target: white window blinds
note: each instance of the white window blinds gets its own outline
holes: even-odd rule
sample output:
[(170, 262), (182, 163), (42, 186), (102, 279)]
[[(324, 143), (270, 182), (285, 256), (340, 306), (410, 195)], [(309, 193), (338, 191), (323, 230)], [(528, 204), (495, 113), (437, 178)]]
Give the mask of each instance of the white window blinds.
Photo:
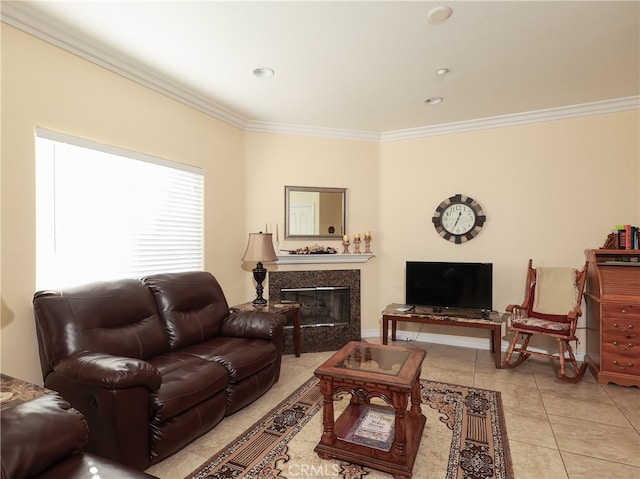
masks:
[(36, 208), (37, 266), (36, 283), (37, 289), (59, 288), (95, 281), (141, 276), (150, 274), (203, 269), (203, 173), (198, 169), (39, 129), (36, 140)]

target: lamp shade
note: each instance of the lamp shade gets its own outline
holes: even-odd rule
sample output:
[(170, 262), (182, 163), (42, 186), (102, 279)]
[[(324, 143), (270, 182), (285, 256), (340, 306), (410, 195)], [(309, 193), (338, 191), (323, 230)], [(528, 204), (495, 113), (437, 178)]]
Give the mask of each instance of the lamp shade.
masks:
[(254, 262), (273, 262), (279, 260), (274, 250), (273, 246), (272, 233), (250, 233), (247, 248), (241, 261)]

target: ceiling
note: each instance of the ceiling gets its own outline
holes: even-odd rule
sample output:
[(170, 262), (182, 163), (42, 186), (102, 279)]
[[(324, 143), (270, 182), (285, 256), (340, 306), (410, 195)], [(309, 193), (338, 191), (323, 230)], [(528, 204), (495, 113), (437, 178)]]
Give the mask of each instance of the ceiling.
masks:
[[(229, 122), (243, 127), (312, 128), (380, 134), (621, 99), (630, 100), (637, 109), (640, 90), (640, 2), (636, 1), (468, 1), (433, 2), (375, 1), (256, 1), (82, 1), (2, 2), (2, 20)], [(448, 6), (453, 11), (447, 21), (431, 23), (427, 17), (432, 8)], [(270, 78), (258, 78), (251, 72), (258, 67), (271, 67), (276, 73)], [(424, 100), (442, 96), (442, 103), (429, 106)], [(450, 70), (445, 75), (436, 74), (441, 67)]]

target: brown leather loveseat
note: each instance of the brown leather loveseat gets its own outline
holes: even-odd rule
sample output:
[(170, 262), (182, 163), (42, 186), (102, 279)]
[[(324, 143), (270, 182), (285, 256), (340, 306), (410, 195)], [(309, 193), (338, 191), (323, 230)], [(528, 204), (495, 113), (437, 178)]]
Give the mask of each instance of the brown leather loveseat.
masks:
[(85, 450), (143, 470), (172, 454), (212, 428), (225, 417), (241, 409), (265, 393), (279, 379), (285, 318), (281, 315), (264, 312), (230, 311), (221, 287), (211, 274), (203, 271), (154, 275), (139, 280), (131, 279), (97, 283), (57, 292), (37, 292), (33, 298), (44, 386), (58, 392), (83, 414), (89, 425), (89, 440)]
[(51, 393), (22, 403), (2, 411), (0, 418), (0, 432), (2, 441), (1, 460), (1, 479), (87, 479), (93, 477), (103, 479), (152, 479), (156, 477), (96, 455), (78, 451), (86, 443), (88, 436), (88, 427), (83, 417), (56, 393)]

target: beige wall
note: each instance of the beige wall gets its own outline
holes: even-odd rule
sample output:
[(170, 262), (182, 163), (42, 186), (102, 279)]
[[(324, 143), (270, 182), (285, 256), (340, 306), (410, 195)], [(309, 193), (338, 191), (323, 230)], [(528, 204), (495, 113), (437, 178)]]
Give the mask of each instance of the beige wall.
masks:
[[(405, 260), (492, 261), (495, 269), (494, 306), (497, 310), (520, 299), (527, 259), (532, 256), (538, 265), (582, 265), (584, 248), (600, 247), (612, 226), (619, 223), (640, 224), (640, 112), (634, 111), (418, 139), (382, 143), (243, 132), (25, 34), (2, 25), (2, 192), (0, 216), (2, 223), (1, 257), (2, 315), (0, 324), (2, 372), (37, 382), (41, 382), (31, 302), (35, 283), (34, 130), (37, 126), (205, 168), (205, 268), (217, 275), (232, 305), (255, 296), (249, 265), (240, 264), (248, 233), (278, 227), (281, 249), (305, 246), (309, 241), (284, 241), (284, 185), (347, 187), (347, 233), (372, 231), (374, 258), (365, 264), (323, 265), (319, 269), (362, 269), (363, 331), (366, 336), (379, 334), (380, 311), (388, 302), (403, 301)], [(478, 237), (463, 246), (447, 243), (436, 234), (430, 220), (434, 210), (443, 199), (457, 192), (472, 196), (481, 203), (489, 220)], [(475, 338), (475, 332), (425, 329), (421, 333), (440, 332)], [(268, 269), (291, 270), (310, 269), (308, 265), (268, 265)], [(323, 241), (323, 245), (339, 246), (339, 242)]]
[(243, 299), (246, 286), (239, 261), (246, 245), (237, 239), (245, 237), (244, 212), (245, 204), (242, 132), (75, 56), (2, 24), (2, 254), (1, 258), (2, 300), (0, 331), (2, 343), (1, 372), (37, 382), (41, 381), (33, 315), (31, 303), (35, 282), (34, 129), (40, 127), (178, 162), (205, 168), (205, 268), (213, 272), (224, 287), (230, 301)]
[[(379, 259), (381, 274), (379, 308), (390, 300), (403, 298), (404, 261), (409, 260), (494, 262), (494, 309), (504, 311), (505, 306), (522, 300), (527, 261), (532, 258), (537, 266), (580, 266), (585, 262), (584, 249), (601, 247), (613, 225), (623, 223), (640, 224), (640, 131), (638, 110), (627, 112), (509, 127), (382, 144), (380, 168), (380, 246), (385, 252)], [(488, 220), (478, 236), (467, 244), (457, 245), (439, 238), (430, 220), (437, 205), (444, 199), (456, 193), (467, 194), (481, 203)], [(422, 332), (437, 330), (426, 326)], [(452, 334), (462, 334), (456, 327)], [(579, 350), (585, 351), (583, 340)]]

